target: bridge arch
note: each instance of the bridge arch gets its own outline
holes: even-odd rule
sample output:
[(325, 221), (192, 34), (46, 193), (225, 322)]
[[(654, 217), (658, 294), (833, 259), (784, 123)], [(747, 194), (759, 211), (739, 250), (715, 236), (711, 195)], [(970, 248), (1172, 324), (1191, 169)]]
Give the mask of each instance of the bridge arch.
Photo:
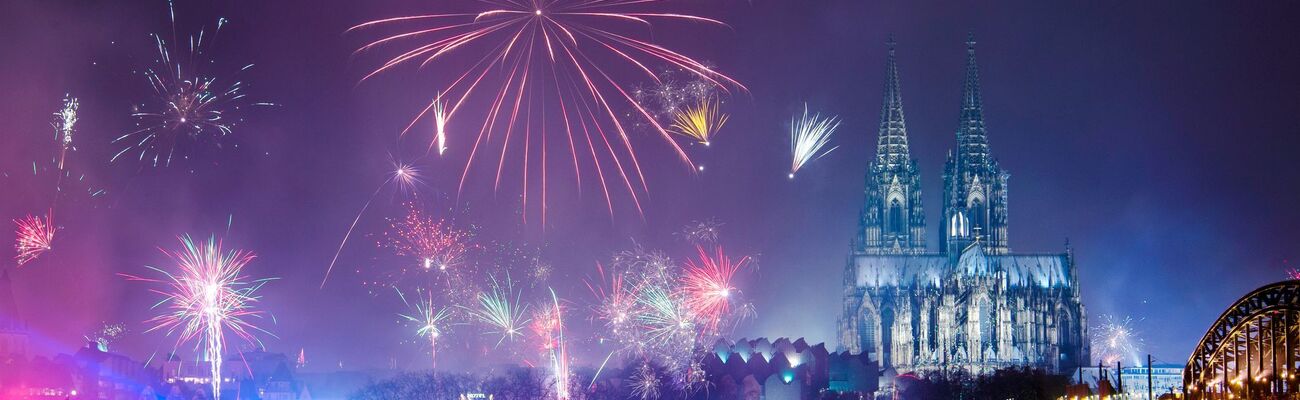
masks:
[(1300, 281), (1289, 280), (1260, 287), (1237, 300), (1217, 318), (1194, 349), (1183, 371), (1184, 399), (1248, 399), (1277, 398), (1284, 393), (1288, 399), (1300, 394), (1300, 377), (1297, 377), (1300, 339)]

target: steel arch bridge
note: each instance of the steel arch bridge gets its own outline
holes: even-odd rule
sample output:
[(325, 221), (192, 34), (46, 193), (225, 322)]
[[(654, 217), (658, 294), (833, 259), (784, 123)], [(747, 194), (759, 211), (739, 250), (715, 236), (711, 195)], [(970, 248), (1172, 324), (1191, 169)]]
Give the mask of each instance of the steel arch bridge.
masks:
[(1300, 380), (1297, 381), (1300, 340), (1300, 281), (1289, 280), (1260, 287), (1236, 301), (1221, 314), (1194, 349), (1183, 372), (1184, 399), (1300, 399)]

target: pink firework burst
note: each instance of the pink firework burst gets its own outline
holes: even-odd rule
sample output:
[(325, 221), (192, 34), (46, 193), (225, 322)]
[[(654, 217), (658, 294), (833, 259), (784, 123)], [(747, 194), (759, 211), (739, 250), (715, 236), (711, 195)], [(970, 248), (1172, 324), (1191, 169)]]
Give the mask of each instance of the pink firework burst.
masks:
[(196, 348), (201, 348), (210, 368), (212, 393), (220, 393), (222, 367), (227, 332), (249, 343), (256, 343), (255, 332), (269, 333), (253, 324), (250, 318), (260, 318), (264, 313), (252, 307), (260, 298), (257, 292), (269, 279), (253, 280), (243, 273), (243, 268), (256, 257), (252, 253), (240, 250), (223, 251), (221, 242), (211, 237), (205, 242), (196, 242), (187, 235), (179, 237), (183, 247), (176, 251), (163, 251), (174, 262), (174, 271), (148, 267), (164, 276), (161, 280), (122, 274), (126, 279), (161, 284), (162, 288), (150, 289), (164, 298), (153, 307), (163, 309), (160, 314), (145, 321), (152, 326), (146, 332), (161, 330), (177, 337), (177, 347), (184, 343), (195, 342)]
[[(690, 57), (640, 37), (656, 22), (674, 21), (726, 25), (711, 18), (659, 11), (664, 0), (505, 0), (481, 3), (487, 6), (467, 13), (428, 14), (380, 19), (360, 24), (347, 30), (390, 27), (401, 32), (380, 37), (358, 48), (357, 53), (405, 43), (407, 50), (389, 58), (362, 81), (403, 64), (425, 66), (450, 62), (452, 52), (471, 60), (444, 80), (433, 101), (410, 122), (403, 134), (427, 117), (434, 117), (438, 130), (429, 146), (468, 152), (458, 191), (463, 191), (471, 169), (481, 157), (495, 169), (494, 190), (500, 190), (503, 175), (520, 175), (524, 210), (529, 210), (529, 195), (539, 195), (543, 225), (545, 221), (549, 169), (570, 166), (580, 187), (584, 176), (596, 177), (611, 215), (614, 211), (609, 187), (624, 186), (640, 213), (640, 193), (648, 190), (629, 130), (632, 125), (643, 122), (693, 172), (694, 163), (669, 131), (635, 97), (632, 81), (660, 81), (651, 64), (679, 69), (723, 91), (745, 86)], [(476, 127), (455, 123), (462, 113), (482, 112), (474, 118)], [(472, 143), (464, 134), (477, 131)], [(548, 152), (563, 154), (557, 162)], [(520, 168), (506, 168), (519, 162)]]
[(429, 216), (412, 204), (408, 204), (408, 212), (405, 217), (392, 223), (392, 228), (387, 245), (395, 250), (399, 256), (413, 257), (422, 269), (448, 272), (463, 263), (468, 252), (478, 246), (472, 243), (473, 233), (456, 228), (447, 221)]
[(697, 246), (699, 259), (688, 259), (685, 263), (681, 280), (686, 305), (703, 324), (709, 332), (715, 332), (721, 319), (729, 313), (733, 296), (738, 292), (732, 282), (735, 273), (749, 262), (749, 257), (742, 257), (736, 260), (727, 257), (722, 247), (716, 247), (714, 254), (710, 255), (703, 246)]
[(37, 258), (52, 249), (52, 243), (58, 228), (53, 224), (52, 219), (53, 209), (43, 217), (30, 215), (14, 221), (17, 226), (17, 240), (15, 246), (17, 253), (15, 258), (17, 265), (21, 266)]

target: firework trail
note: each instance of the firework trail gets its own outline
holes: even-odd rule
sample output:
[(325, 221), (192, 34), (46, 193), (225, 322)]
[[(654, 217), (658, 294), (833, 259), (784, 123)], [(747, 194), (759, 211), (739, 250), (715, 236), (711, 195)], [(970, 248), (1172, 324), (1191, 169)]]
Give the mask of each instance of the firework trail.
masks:
[(17, 226), (17, 238), (15, 246), (17, 253), (15, 260), (19, 267), (37, 258), (52, 249), (52, 242), (58, 229), (52, 222), (53, 209), (43, 217), (30, 215), (14, 221)]
[(507, 340), (513, 340), (523, 334), (522, 330), (529, 321), (524, 315), (527, 311), (527, 305), (520, 306), (520, 294), (513, 291), (508, 275), (503, 288), (493, 276), (491, 291), (478, 293), (477, 298), (479, 303), (478, 308), (469, 310), (471, 315), (478, 321), (488, 326), (490, 330), (484, 333), (501, 336), (496, 346)]
[[(725, 92), (731, 86), (744, 90), (743, 85), (695, 60), (668, 48), (635, 37), (630, 32), (642, 32), (655, 21), (701, 22), (724, 26), (720, 21), (692, 15), (656, 11), (651, 7), (663, 0), (561, 0), (545, 2), (508, 1), (485, 2), (488, 6), (476, 13), (416, 15), (375, 20), (355, 26), (347, 31), (386, 26), (411, 26), (409, 30), (374, 40), (357, 49), (358, 53), (397, 43), (412, 43), (411, 49), (392, 57), (361, 79), (365, 80), (402, 64), (431, 65), (445, 59), (453, 52), (478, 58), (438, 92), (448, 98), (444, 122), (449, 122), (463, 110), (484, 110), (475, 143), (470, 147), (458, 188), (461, 193), (478, 158), (495, 158), (494, 189), (499, 191), (508, 159), (521, 161), (523, 209), (528, 210), (530, 191), (540, 191), (542, 220), (545, 224), (549, 153), (558, 150), (568, 158), (580, 188), (583, 175), (594, 175), (599, 182), (610, 213), (614, 213), (609, 186), (622, 184), (641, 213), (640, 191), (648, 190), (627, 124), (644, 120), (688, 168), (695, 168), (690, 158), (664, 126), (634, 98), (625, 80), (634, 78), (659, 80), (646, 64), (654, 62), (682, 70)], [(533, 121), (532, 115), (559, 115), (550, 125), (564, 125), (559, 138), (550, 138), (547, 120)], [(414, 117), (403, 134), (433, 110), (436, 118), (435, 101)], [(474, 99), (488, 103), (488, 107), (464, 107)], [(621, 108), (631, 109), (628, 122), (619, 117)], [(595, 167), (588, 173), (581, 166), (584, 158)]]
[(127, 331), (124, 324), (118, 323), (103, 323), (99, 329), (88, 335), (82, 337), (87, 340), (95, 343), (99, 351), (104, 352), (108, 352), (111, 344), (124, 336)]
[(532, 329), (541, 342), (541, 349), (543, 354), (548, 360), (549, 367), (552, 372), (554, 383), (554, 392), (557, 399), (569, 399), (570, 381), (569, 360), (564, 335), (563, 312), (554, 289), (550, 288), (550, 293), (552, 302), (548, 305), (542, 306), (535, 312), (532, 324)]
[(1291, 280), (1300, 280), (1300, 269), (1293, 268), (1289, 268), (1286, 272), (1287, 278)]
[(749, 262), (748, 256), (734, 261), (726, 256), (721, 247), (717, 247), (712, 257), (702, 246), (696, 246), (699, 256), (698, 260), (686, 260), (682, 278), (682, 290), (686, 297), (685, 304), (697, 318), (701, 319), (707, 332), (716, 333), (719, 323), (731, 310), (731, 301), (736, 290), (731, 281), (737, 271)]
[(380, 184), (360, 209), (346, 232), (332, 259), (322, 280), (320, 288), (323, 288), (329, 277), (341, 253), (352, 233), (362, 216), (380, 192), (391, 183), (396, 183), (403, 192), (410, 190), (414, 190), (415, 186), (421, 182), (421, 178), (419, 174), (419, 170), (409, 164), (395, 163), (394, 168), (389, 177), (385, 181)]
[[(111, 162), (126, 154), (138, 154), (138, 161), (150, 161), (153, 166), (169, 166), (183, 140), (197, 142), (209, 140), (215, 141), (232, 133), (235, 126), (242, 122), (239, 112), (247, 108), (270, 106), (275, 104), (250, 100), (244, 92), (246, 85), (236, 78), (220, 79), (201, 68), (206, 65), (214, 65), (215, 61), (209, 49), (227, 20), (219, 17), (216, 29), (207, 36), (202, 29), (185, 42), (173, 36), (172, 44), (156, 34), (152, 35), (158, 52), (158, 60), (144, 72), (152, 90), (153, 99), (133, 113), (138, 129), (116, 138), (113, 142), (123, 144), (124, 148), (112, 157)], [(169, 1), (169, 10), (174, 31), (175, 13)], [(250, 63), (238, 70), (236, 74), (244, 72), (254, 66)]]
[(270, 333), (250, 322), (250, 318), (260, 318), (264, 313), (253, 308), (260, 298), (257, 292), (269, 279), (251, 280), (242, 270), (256, 257), (252, 253), (240, 250), (223, 251), (221, 242), (212, 237), (205, 242), (195, 242), (187, 234), (179, 238), (183, 248), (172, 252), (164, 251), (174, 263), (174, 273), (156, 267), (146, 266), (164, 276), (161, 280), (121, 274), (129, 280), (149, 282), (164, 285), (151, 291), (164, 297), (152, 308), (163, 308), (162, 313), (145, 321), (152, 326), (146, 332), (161, 330), (167, 334), (177, 336), (177, 347), (184, 343), (194, 341), (196, 348), (202, 348), (205, 358), (210, 364), (212, 394), (220, 393), (222, 367), (227, 331), (249, 343), (257, 343), (255, 332)]
[(728, 120), (729, 116), (719, 111), (720, 102), (715, 98), (703, 99), (697, 104), (678, 112), (675, 116), (675, 120), (672, 126), (674, 132), (693, 139), (708, 147), (712, 138)]
[(1101, 315), (1100, 324), (1092, 330), (1092, 348), (1098, 355), (1103, 364), (1112, 365), (1127, 358), (1133, 365), (1141, 365), (1140, 355), (1144, 342), (1140, 335), (1133, 326), (1134, 320), (1130, 317), (1118, 318), (1112, 315)]
[(72, 145), (75, 125), (78, 120), (78, 114), (79, 102), (77, 98), (65, 95), (63, 107), (58, 112), (54, 113), (55, 119), (53, 125), (55, 129), (55, 138), (60, 147), (57, 166), (59, 170), (63, 170), (66, 156), (69, 149), (76, 150)]
[(791, 134), (791, 142), (792, 160), (791, 169), (788, 177), (793, 179), (795, 175), (806, 163), (826, 155), (838, 147), (833, 147), (824, 151), (820, 150), (827, 145), (831, 136), (840, 124), (838, 117), (833, 116), (824, 118), (819, 114), (814, 114), (810, 116), (807, 103), (801, 116), (792, 117)]
[(416, 326), (416, 337), (427, 339), (430, 346), (432, 366), (436, 368), (436, 360), (437, 340), (443, 333), (443, 324), (451, 315), (447, 308), (436, 308), (431, 293), (426, 293), (416, 290), (417, 302), (411, 303), (399, 289), (394, 288), (403, 302), (410, 309), (406, 314), (397, 314), (405, 321)]
[(445, 104), (442, 100), (440, 92), (438, 96), (434, 101), (432, 111), (435, 122), (436, 132), (436, 145), (440, 156), (444, 154), (447, 149), (446, 142), (446, 137), (445, 126), (447, 119)]

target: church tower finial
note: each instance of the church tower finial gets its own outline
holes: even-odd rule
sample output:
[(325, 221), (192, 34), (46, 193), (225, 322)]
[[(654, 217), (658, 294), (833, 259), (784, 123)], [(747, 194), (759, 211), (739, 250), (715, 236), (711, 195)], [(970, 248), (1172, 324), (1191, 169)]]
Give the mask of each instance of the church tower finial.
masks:
[(916, 253), (925, 251), (924, 228), (924, 216), (921, 204), (920, 176), (915, 162), (910, 156), (899, 74), (897, 63), (894, 38), (891, 34), (885, 43), (888, 49), (875, 160), (870, 164), (867, 176), (866, 198), (860, 222), (861, 227), (857, 244), (859, 250), (872, 253)]

